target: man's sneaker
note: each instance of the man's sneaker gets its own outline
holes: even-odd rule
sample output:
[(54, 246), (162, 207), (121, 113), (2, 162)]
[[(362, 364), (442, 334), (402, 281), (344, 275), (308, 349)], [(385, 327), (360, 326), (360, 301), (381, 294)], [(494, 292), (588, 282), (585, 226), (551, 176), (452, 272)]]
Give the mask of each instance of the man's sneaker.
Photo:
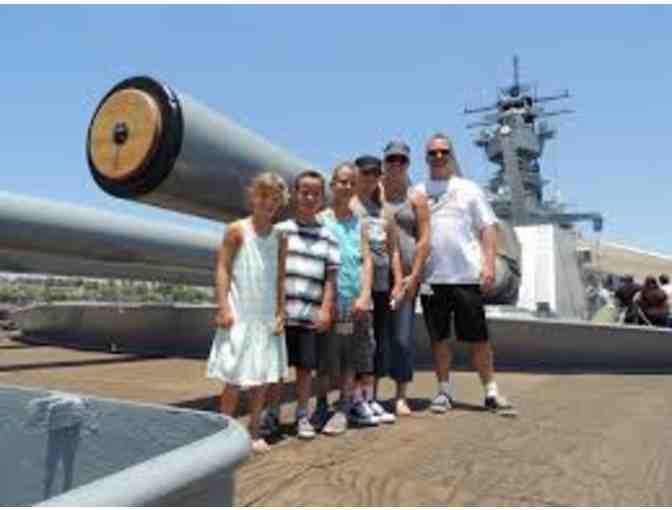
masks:
[(328, 405), (318, 403), (314, 412), (311, 417), (310, 421), (314, 428), (318, 431), (322, 430), (325, 425), (329, 419), (329, 409)]
[(301, 439), (311, 439), (315, 438), (316, 434), (315, 430), (308, 417), (306, 416), (302, 416), (297, 419), (297, 437)]
[(380, 423), (385, 424), (390, 424), (395, 423), (396, 419), (395, 415), (386, 411), (382, 405), (378, 402), (374, 400), (374, 401), (369, 402), (369, 406), (373, 413), (378, 419)]
[(273, 413), (266, 411), (265, 410), (260, 421), (260, 435), (265, 437), (274, 435), (278, 432), (280, 428), (280, 424), (279, 417)]
[(336, 411), (333, 415), (328, 421), (322, 429), (322, 433), (329, 435), (339, 435), (344, 433), (347, 429), (347, 418), (345, 413), (341, 411)]
[(484, 407), (488, 410), (495, 413), (508, 416), (516, 416), (517, 412), (513, 405), (504, 397), (500, 395), (493, 396), (486, 396), (484, 402)]
[(349, 421), (356, 425), (371, 426), (377, 426), (379, 422), (378, 418), (374, 414), (366, 402), (361, 401), (354, 404), (350, 410)]
[(432, 401), (430, 405), (430, 410), (435, 413), (440, 414), (446, 413), (448, 410), (452, 409), (452, 399), (450, 396), (443, 393), (438, 393)]

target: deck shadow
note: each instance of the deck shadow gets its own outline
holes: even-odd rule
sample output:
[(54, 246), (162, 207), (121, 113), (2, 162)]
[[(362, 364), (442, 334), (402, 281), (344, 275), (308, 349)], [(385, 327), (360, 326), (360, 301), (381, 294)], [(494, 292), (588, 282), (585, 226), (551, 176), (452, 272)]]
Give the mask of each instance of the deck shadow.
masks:
[(122, 355), (107, 359), (95, 359), (72, 361), (49, 362), (43, 363), (19, 363), (11, 365), (0, 366), (0, 373), (7, 372), (16, 372), (29, 370), (52, 369), (100, 365), (123, 363), (133, 362), (166, 357), (157, 355), (149, 356), (127, 355)]

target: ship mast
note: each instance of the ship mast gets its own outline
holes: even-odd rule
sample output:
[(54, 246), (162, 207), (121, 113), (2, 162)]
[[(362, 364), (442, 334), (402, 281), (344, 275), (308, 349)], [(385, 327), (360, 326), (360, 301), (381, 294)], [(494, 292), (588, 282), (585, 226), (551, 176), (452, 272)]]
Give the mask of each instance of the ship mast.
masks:
[(602, 216), (597, 212), (575, 213), (566, 213), (561, 205), (545, 202), (543, 198), (543, 187), (546, 182), (542, 179), (539, 162), (546, 142), (555, 136), (555, 130), (539, 119), (571, 113), (575, 111), (565, 108), (547, 112), (540, 104), (570, 98), (568, 90), (559, 94), (539, 97), (531, 93), (531, 85), (520, 82), (519, 59), (513, 56), (513, 81), (510, 86), (498, 88), (498, 100), (490, 106), (463, 109), (465, 115), (481, 114), (479, 120), (467, 124), (467, 128), (483, 128), (474, 141), (475, 145), (484, 150), (487, 158), (499, 167), (494, 177), (489, 180), (488, 188), (492, 197), (491, 201), (498, 216), (511, 221), (515, 225), (555, 223), (567, 226), (579, 221), (591, 220), (595, 231), (602, 231)]

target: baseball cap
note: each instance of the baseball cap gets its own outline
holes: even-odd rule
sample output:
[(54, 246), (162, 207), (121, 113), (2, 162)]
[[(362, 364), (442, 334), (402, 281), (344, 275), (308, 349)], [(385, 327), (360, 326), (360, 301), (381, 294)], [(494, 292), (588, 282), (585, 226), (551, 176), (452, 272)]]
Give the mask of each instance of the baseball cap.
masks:
[(386, 158), (393, 155), (400, 155), (410, 159), (410, 150), (409, 146), (405, 143), (401, 141), (396, 140), (388, 143), (384, 150), (384, 157)]
[(382, 163), (380, 159), (374, 156), (368, 155), (363, 155), (354, 160), (354, 162), (358, 169), (365, 172), (368, 171), (373, 171), (379, 174), (382, 172)]

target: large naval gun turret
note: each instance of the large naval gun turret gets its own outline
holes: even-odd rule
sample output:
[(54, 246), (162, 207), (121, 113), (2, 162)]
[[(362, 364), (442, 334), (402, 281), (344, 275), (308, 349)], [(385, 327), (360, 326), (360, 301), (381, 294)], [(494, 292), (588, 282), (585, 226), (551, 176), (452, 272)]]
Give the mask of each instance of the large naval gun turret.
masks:
[(92, 118), (87, 137), (87, 155), (92, 176), (104, 191), (116, 197), (137, 201), (184, 213), (221, 221), (231, 221), (247, 212), (246, 187), (262, 171), (274, 171), (290, 183), (300, 171), (311, 168), (309, 164), (188, 96), (152, 78), (140, 76), (124, 80), (112, 88), (102, 99)]

